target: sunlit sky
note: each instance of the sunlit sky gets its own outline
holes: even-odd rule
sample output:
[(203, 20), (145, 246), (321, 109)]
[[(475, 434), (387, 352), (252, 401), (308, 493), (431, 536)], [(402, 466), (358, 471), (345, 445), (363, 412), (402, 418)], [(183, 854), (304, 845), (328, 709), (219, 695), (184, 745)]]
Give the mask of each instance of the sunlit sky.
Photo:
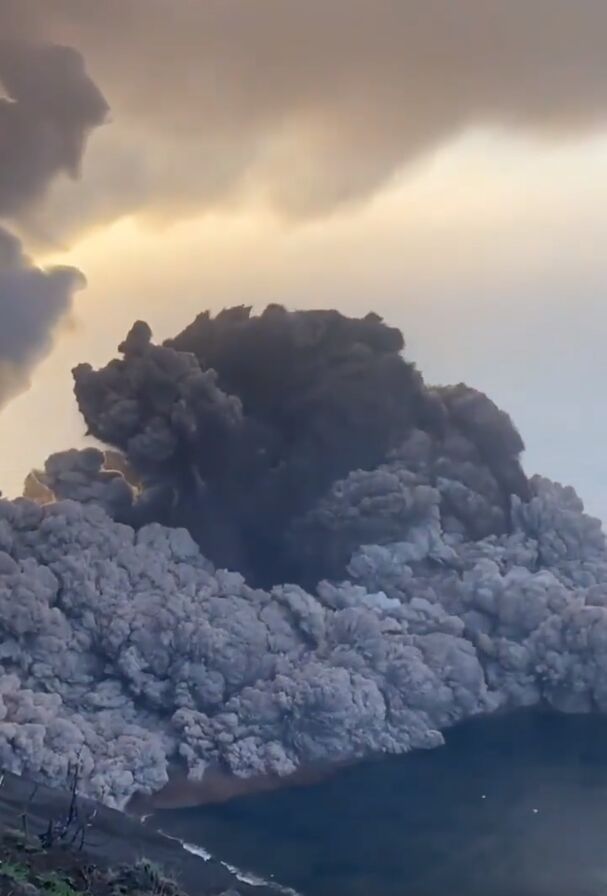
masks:
[[(360, 145), (366, 122), (351, 127), (345, 139), (334, 139), (325, 122), (335, 120), (336, 133), (346, 125), (337, 95), (324, 105), (323, 83), (313, 84), (295, 130), (282, 130), (269, 152), (267, 125), (251, 124), (261, 161), (240, 171), (238, 185), (209, 187), (213, 174), (240, 145), (242, 134), (214, 117), (208, 126), (219, 131), (211, 150), (191, 138), (207, 125), (196, 116), (167, 135), (168, 120), (128, 119), (141, 93), (117, 89), (121, 64), (110, 77), (86, 23), (67, 23), (59, 14), (66, 4), (49, 2), (59, 13), (45, 21), (41, 5), (31, 4), (35, 34), (76, 44), (112, 110), (110, 122), (91, 136), (80, 182), (58, 181), (36, 213), (15, 223), (30, 253), (41, 266), (69, 263), (84, 271), (88, 285), (55, 335), (53, 350), (33, 371), (31, 385), (0, 411), (0, 488), (9, 495), (20, 494), (24, 476), (52, 451), (83, 444), (85, 436), (72, 394), (70, 367), (83, 360), (102, 365), (112, 356), (134, 319), (147, 319), (158, 340), (174, 334), (203, 309), (244, 302), (258, 308), (275, 301), (292, 308), (335, 307), (352, 315), (374, 310), (404, 331), (408, 354), (430, 383), (466, 382), (485, 391), (511, 415), (526, 441), (525, 468), (576, 486), (590, 511), (607, 519), (607, 424), (601, 395), (607, 367), (604, 348), (607, 331), (607, 124), (602, 124), (600, 98), (593, 97), (592, 125), (519, 127), (514, 113), (492, 115), (473, 108), (465, 121), (450, 125), (448, 111), (432, 106), (432, 117), (446, 119), (444, 132), (409, 151), (405, 132), (386, 153), (379, 137)], [(187, 77), (188, 104), (199, 73), (194, 65), (171, 73), (173, 87)], [(368, 129), (390, 127), (369, 111)], [(323, 131), (314, 115), (314, 97), (323, 111)], [(180, 166), (196, 171), (189, 188)], [(144, 13), (141, 3), (127, 2), (135, 17)], [(140, 184), (136, 159), (150, 180)], [(232, 37), (235, 20), (227, 19), (226, 34)], [(241, 53), (239, 40), (225, 52)], [(524, 7), (512, 4), (513, 21)], [(521, 117), (536, 114), (521, 104)], [(377, 94), (371, 91), (367, 100), (370, 111)], [(256, 83), (253, 105), (264, 88)], [(312, 4), (320, 18), (325, 4)], [(162, 90), (158, 102), (172, 101)], [(246, 109), (246, 83), (240, 86)], [(574, 93), (566, 101), (575, 109)]]

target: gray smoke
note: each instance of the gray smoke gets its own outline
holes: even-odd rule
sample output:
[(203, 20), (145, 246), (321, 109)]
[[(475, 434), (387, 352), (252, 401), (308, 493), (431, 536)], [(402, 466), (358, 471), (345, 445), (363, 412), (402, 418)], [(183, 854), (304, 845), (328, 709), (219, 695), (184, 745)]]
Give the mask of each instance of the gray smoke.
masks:
[(347, 201), (367, 199), (402, 167), (471, 129), (488, 127), (555, 141), (582, 136), (604, 127), (607, 116), (607, 69), (603, 37), (607, 24), (607, 6), (600, 0), (326, 0), (320, 4), (289, 0), (177, 1), (167, 15), (167, 0), (104, 0), (98, 3), (69, 0), (1, 0), (0, 27), (69, 42), (81, 50), (101, 80), (115, 110), (116, 125), (95, 146), (95, 169), (75, 204), (64, 195), (56, 197), (49, 215), (71, 229), (131, 214), (167, 217), (231, 204), (248, 193), (251, 184), (280, 211), (298, 215), (321, 214)]
[[(428, 390), (419, 374), (399, 356), (403, 338), (373, 315), (355, 322), (334, 313), (290, 314), (274, 307), (257, 319), (237, 308), (214, 320), (205, 315), (169, 345), (153, 347), (148, 326), (136, 324), (122, 347), (124, 357), (97, 373), (84, 366), (76, 371), (77, 396), (95, 432), (127, 451), (134, 475), (120, 452), (91, 449), (55, 454), (26, 484), (31, 500), (0, 501), (0, 767), (62, 784), (70, 762), (80, 759), (87, 793), (122, 807), (134, 793), (160, 790), (178, 765), (196, 782), (211, 768), (241, 776), (285, 776), (312, 763), (331, 763), (440, 745), (446, 727), (478, 714), (545, 702), (563, 711), (607, 711), (607, 550), (599, 521), (587, 517), (574, 491), (539, 478), (525, 479), (517, 459), (523, 445), (509, 418), (485, 396), (464, 386)], [(298, 492), (284, 494), (285, 540), (275, 543), (298, 568), (330, 571), (313, 588), (291, 583), (254, 588), (240, 572), (218, 569), (203, 555), (187, 530), (144, 521), (159, 510), (180, 513), (179, 475), (192, 485), (195, 532), (203, 541), (218, 506), (219, 544), (232, 524), (243, 541), (250, 536), (233, 495), (243, 486), (260, 530), (276, 532), (269, 503), (250, 504), (276, 466), (297, 469), (314, 488), (305, 507)], [(350, 442), (370, 413), (376, 429), (355, 446)], [(227, 506), (205, 505), (204, 495), (219, 486)], [(272, 449), (273, 465), (256, 452), (260, 444)], [(295, 410), (304, 415), (305, 426), (293, 429)], [(135, 528), (112, 518), (139, 516)]]
[(46, 459), (44, 470), (33, 470), (26, 479), (23, 493), (26, 497), (43, 504), (57, 500), (73, 500), (83, 504), (93, 504), (103, 507), (111, 517), (122, 516), (129, 513), (135, 499), (135, 488), (125, 478), (128, 472), (124, 467), (116, 469), (116, 458), (114, 452), (105, 452), (93, 447), (80, 450), (74, 449), (53, 454)]
[(9, 398), (28, 385), (29, 373), (37, 361), (47, 353), (51, 346), (54, 331), (70, 308), (74, 292), (85, 284), (84, 277), (77, 269), (70, 267), (56, 267), (46, 270), (35, 267), (23, 252), (20, 242), (0, 226), (0, 408)]
[[(0, 40), (0, 83), (8, 97), (0, 97), (0, 217), (13, 217), (24, 211), (32, 201), (42, 195), (54, 176), (62, 172), (72, 176), (77, 175), (86, 137), (89, 131), (104, 120), (108, 108), (102, 96), (85, 72), (82, 57), (68, 47)], [(35, 267), (23, 252), (19, 241), (0, 226), (0, 406), (28, 384), (29, 373), (36, 362), (48, 352), (56, 327), (70, 309), (74, 291), (84, 285), (84, 277), (74, 268), (56, 267), (45, 271)]]
[(152, 524), (136, 531), (111, 520), (101, 508), (66, 500), (43, 507), (23, 499), (0, 502), (0, 766), (60, 784), (70, 762), (80, 757), (87, 793), (122, 806), (135, 791), (158, 791), (175, 761), (183, 763), (194, 780), (214, 765), (240, 775), (285, 775), (311, 762), (348, 760), (382, 752), (397, 753), (440, 745), (444, 728), (472, 715), (545, 701), (568, 712), (607, 710), (607, 554), (599, 523), (585, 516), (574, 492), (539, 479), (530, 482), (533, 496), (527, 504), (513, 498), (512, 531), (474, 541), (443, 527), (441, 492), (411, 474), (405, 462), (392, 462), (387, 470), (352, 474), (342, 489), (342, 513), (350, 495), (352, 517), (364, 518), (365, 495), (377, 496), (378, 516), (392, 517), (393, 543), (358, 548), (349, 563), (349, 581), (320, 584), (314, 593), (286, 583), (267, 591), (249, 587), (239, 573), (214, 570), (185, 531)]

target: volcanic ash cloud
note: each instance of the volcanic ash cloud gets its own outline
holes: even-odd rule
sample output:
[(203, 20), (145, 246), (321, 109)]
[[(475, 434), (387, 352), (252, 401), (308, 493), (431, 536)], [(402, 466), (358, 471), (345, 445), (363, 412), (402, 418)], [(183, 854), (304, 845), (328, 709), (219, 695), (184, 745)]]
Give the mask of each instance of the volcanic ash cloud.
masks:
[[(403, 337), (373, 313), (357, 321), (333, 311), (292, 312), (271, 305), (258, 317), (245, 307), (227, 309), (214, 318), (205, 312), (178, 336), (161, 346), (153, 345), (146, 323), (136, 323), (120, 347), (123, 356), (97, 372), (82, 364), (74, 372), (76, 397), (91, 434), (122, 451), (141, 482), (141, 495), (128, 522), (154, 520), (187, 527), (213, 563), (241, 570), (257, 584), (270, 585), (288, 579), (314, 585), (323, 575), (342, 576), (353, 545), (386, 537), (386, 532), (345, 532), (345, 527), (330, 519), (337, 498), (330, 488), (354, 469), (373, 470), (393, 455), (407, 453), (405, 465), (424, 483), (440, 487), (448, 526), (476, 538), (508, 530), (511, 493), (526, 499), (529, 486), (517, 460), (524, 444), (509, 418), (484, 395), (464, 386), (429, 390), (416, 368), (402, 357)], [(317, 551), (312, 544), (317, 534), (324, 542)], [(382, 515), (377, 509), (371, 513), (380, 527)], [(438, 484), (442, 478), (457, 485)]]
[[(509, 418), (485, 396), (465, 386), (430, 389), (401, 354), (403, 338), (374, 315), (354, 322), (334, 312), (290, 313), (274, 306), (257, 318), (243, 308), (200, 319), (173, 341), (156, 347), (145, 324), (136, 325), (121, 348), (123, 356), (98, 372), (82, 365), (75, 372), (77, 398), (90, 430), (114, 449), (57, 454), (29, 481), (28, 492), (39, 499), (0, 502), (0, 765), (61, 784), (69, 762), (80, 757), (87, 792), (120, 807), (137, 791), (157, 792), (178, 763), (197, 781), (212, 767), (241, 776), (286, 775), (317, 761), (328, 763), (439, 745), (447, 727), (473, 715), (545, 701), (566, 712), (607, 709), (607, 554), (599, 522), (586, 516), (573, 490), (523, 474), (518, 460), (523, 445)], [(233, 572), (220, 568), (226, 551), (236, 559)], [(276, 575), (289, 569), (284, 585)]]

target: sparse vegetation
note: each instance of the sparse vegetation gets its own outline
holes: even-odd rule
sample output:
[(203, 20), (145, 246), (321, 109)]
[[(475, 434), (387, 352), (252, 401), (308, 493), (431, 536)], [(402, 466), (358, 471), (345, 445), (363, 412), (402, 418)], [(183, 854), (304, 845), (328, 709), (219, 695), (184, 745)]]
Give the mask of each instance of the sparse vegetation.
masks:
[[(96, 810), (83, 806), (78, 794), (79, 768), (75, 766), (69, 770), (69, 797), (64, 808), (51, 815), (42, 827), (38, 821), (38, 833), (34, 833), (32, 810), (39, 787), (33, 787), (17, 816), (19, 827), (0, 830), (0, 896), (186, 896), (175, 881), (166, 876), (157, 864), (144, 857), (131, 864), (123, 864), (113, 867), (91, 859), (86, 850), (87, 836), (93, 826)], [(5, 777), (0, 775), (0, 788)], [(210, 892), (204, 896), (214, 896)]]
[(92, 864), (84, 852), (69, 846), (57, 845), (46, 847), (34, 841), (27, 841), (21, 831), (6, 831), (0, 838), (0, 896), (184, 896), (178, 885), (164, 875), (159, 867), (145, 858), (131, 866), (123, 865), (116, 868), (103, 868), (96, 864)]

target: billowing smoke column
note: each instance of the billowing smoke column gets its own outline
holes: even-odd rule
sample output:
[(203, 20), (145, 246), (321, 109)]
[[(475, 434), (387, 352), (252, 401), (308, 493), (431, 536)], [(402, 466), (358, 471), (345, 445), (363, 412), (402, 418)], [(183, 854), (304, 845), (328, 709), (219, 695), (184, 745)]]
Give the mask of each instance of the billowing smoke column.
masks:
[[(599, 522), (586, 516), (573, 490), (522, 474), (517, 458), (522, 444), (508, 418), (485, 397), (463, 386), (431, 391), (399, 355), (400, 337), (373, 316), (354, 323), (333, 312), (293, 315), (274, 307), (257, 319), (242, 310), (200, 320), (171, 344), (155, 348), (145, 325), (136, 325), (123, 346), (124, 357), (96, 374), (87, 366), (76, 370), (76, 392), (92, 432), (124, 450), (136, 476), (115, 453), (91, 449), (54, 455), (27, 485), (33, 500), (0, 501), (0, 766), (62, 784), (70, 761), (81, 761), (87, 792), (121, 806), (135, 793), (160, 790), (178, 765), (196, 782), (214, 768), (240, 776), (286, 776), (307, 766), (439, 745), (445, 728), (476, 714), (545, 702), (563, 711), (607, 711), (607, 552)], [(187, 530), (144, 521), (158, 511), (189, 523), (198, 541), (218, 550), (239, 540), (246, 564), (267, 579), (283, 564), (344, 573), (306, 588), (300, 582), (253, 588), (238, 570), (221, 570), (205, 557)], [(256, 565), (250, 549), (256, 500), (259, 528), (286, 557)], [(264, 497), (264, 486), (294, 481), (298, 470), (308, 490)], [(220, 499), (217, 541), (206, 533)], [(130, 516), (134, 527), (110, 518)]]
[[(15, 217), (44, 192), (53, 177), (62, 172), (71, 176), (77, 175), (87, 133), (104, 120), (107, 110), (106, 102), (85, 72), (82, 59), (77, 52), (67, 47), (0, 40), (0, 85), (9, 96), (0, 98), (0, 217)], [(84, 285), (84, 277), (74, 268), (55, 268), (45, 271), (34, 266), (22, 251), (19, 241), (0, 225), (0, 405), (26, 386), (31, 368), (49, 349), (55, 328), (70, 308), (74, 291)]]
[(120, 348), (124, 356), (98, 372), (83, 364), (74, 371), (76, 397), (91, 434), (123, 451), (142, 484), (141, 495), (125, 521), (139, 523), (151, 519), (187, 527), (213, 563), (241, 570), (255, 583), (266, 585), (289, 579), (313, 585), (322, 575), (343, 575), (352, 546), (339, 544), (345, 536), (344, 526), (331, 527), (331, 494), (319, 505), (333, 483), (357, 469), (374, 469), (393, 452), (407, 451), (419, 481), (432, 485), (445, 478), (457, 484), (440, 488), (451, 527), (459, 527), (474, 537), (508, 531), (510, 494), (527, 497), (528, 486), (517, 459), (524, 445), (508, 417), (483, 395), (465, 387), (428, 391), (418, 371), (402, 358), (403, 336), (372, 313), (357, 321), (333, 311), (289, 312), (279, 306), (270, 306), (258, 317), (245, 307), (230, 308), (213, 318), (206, 312), (176, 338), (156, 347), (146, 324), (137, 322)]

